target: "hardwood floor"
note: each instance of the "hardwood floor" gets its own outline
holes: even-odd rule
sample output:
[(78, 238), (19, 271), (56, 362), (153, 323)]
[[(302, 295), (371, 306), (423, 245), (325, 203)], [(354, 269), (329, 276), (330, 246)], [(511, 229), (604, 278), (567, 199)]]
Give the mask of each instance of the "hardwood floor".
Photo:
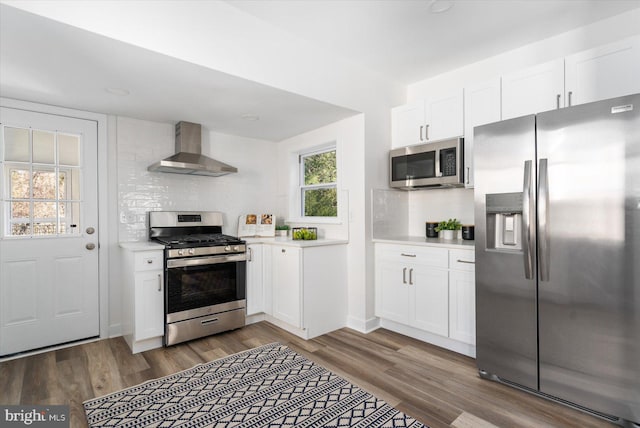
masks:
[(346, 328), (309, 341), (305, 341), (266, 322), (261, 322), (238, 330), (177, 345), (133, 355), (122, 338), (108, 339), (0, 363), (0, 404), (70, 404), (71, 427), (86, 427), (82, 401), (103, 395), (240, 351), (276, 341), (287, 345), (299, 353), (333, 371), (431, 427), (576, 427), (615, 426), (586, 414), (502, 385), (479, 378), (473, 359), (382, 329), (365, 335)]

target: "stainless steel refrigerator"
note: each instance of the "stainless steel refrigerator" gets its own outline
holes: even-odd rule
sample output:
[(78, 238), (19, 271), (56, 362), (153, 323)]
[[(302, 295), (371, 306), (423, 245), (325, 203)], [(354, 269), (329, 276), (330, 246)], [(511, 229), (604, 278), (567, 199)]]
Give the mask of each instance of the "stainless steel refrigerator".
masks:
[(544, 394), (619, 422), (640, 422), (640, 93), (503, 121), (475, 128), (475, 213), (477, 363), (481, 376)]

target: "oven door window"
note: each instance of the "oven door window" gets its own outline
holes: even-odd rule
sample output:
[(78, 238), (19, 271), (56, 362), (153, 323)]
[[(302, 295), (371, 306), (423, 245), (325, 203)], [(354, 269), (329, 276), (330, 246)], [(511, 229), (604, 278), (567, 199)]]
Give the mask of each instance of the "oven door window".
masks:
[(181, 267), (167, 268), (167, 307), (168, 313), (173, 313), (245, 299), (246, 279), (246, 262), (233, 262)]
[(432, 178), (436, 176), (435, 165), (435, 161), (436, 151), (429, 151), (408, 155), (396, 156), (392, 158), (392, 181), (400, 181), (421, 179), (428, 178)]

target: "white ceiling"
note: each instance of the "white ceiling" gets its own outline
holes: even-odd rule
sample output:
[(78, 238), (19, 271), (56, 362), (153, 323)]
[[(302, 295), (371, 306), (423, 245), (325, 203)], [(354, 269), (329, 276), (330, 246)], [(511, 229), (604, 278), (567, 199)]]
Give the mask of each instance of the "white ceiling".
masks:
[[(242, 79), (126, 44), (5, 5), (0, 3), (0, 96), (111, 114), (165, 122), (184, 120), (201, 123), (207, 128), (229, 134), (278, 141), (352, 115), (354, 111)], [(391, 81), (411, 83), (476, 61), (640, 6), (640, 0), (456, 0), (449, 11), (438, 15), (428, 12), (434, 0), (267, 0), (232, 0), (228, 4), (322, 48), (379, 72)], [(105, 92), (107, 87), (127, 88), (130, 96), (122, 97)], [(241, 118), (247, 114), (259, 115), (261, 120), (249, 121)], [(153, 1), (147, 1), (152, 14)]]
[[(339, 1), (319, 0), (228, 0), (229, 4), (319, 46), (329, 49), (403, 84), (410, 84), (563, 32), (640, 7), (640, 0), (343, 0)], [(445, 3), (453, 7), (442, 13), (430, 13)]]
[[(174, 123), (184, 120), (201, 124), (210, 130), (228, 134), (272, 141), (279, 141), (356, 114), (351, 110), (233, 76), (143, 49), (0, 4), (0, 96), (71, 108), (163, 122)], [(119, 96), (108, 93), (105, 88), (125, 88), (131, 93), (127, 96)], [(258, 115), (260, 120), (245, 120), (242, 115)]]

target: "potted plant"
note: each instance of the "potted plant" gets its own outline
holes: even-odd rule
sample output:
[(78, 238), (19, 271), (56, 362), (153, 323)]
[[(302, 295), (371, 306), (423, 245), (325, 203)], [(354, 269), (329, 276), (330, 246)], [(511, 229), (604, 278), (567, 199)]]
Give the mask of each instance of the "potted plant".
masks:
[(458, 220), (454, 218), (455, 219), (449, 219), (446, 221), (441, 221), (436, 228), (436, 231), (442, 232), (442, 238), (446, 240), (454, 240), (454, 232), (460, 229), (462, 225)]
[(275, 235), (278, 236), (284, 236), (286, 237), (288, 235), (289, 227), (288, 225), (276, 225), (275, 228)]

